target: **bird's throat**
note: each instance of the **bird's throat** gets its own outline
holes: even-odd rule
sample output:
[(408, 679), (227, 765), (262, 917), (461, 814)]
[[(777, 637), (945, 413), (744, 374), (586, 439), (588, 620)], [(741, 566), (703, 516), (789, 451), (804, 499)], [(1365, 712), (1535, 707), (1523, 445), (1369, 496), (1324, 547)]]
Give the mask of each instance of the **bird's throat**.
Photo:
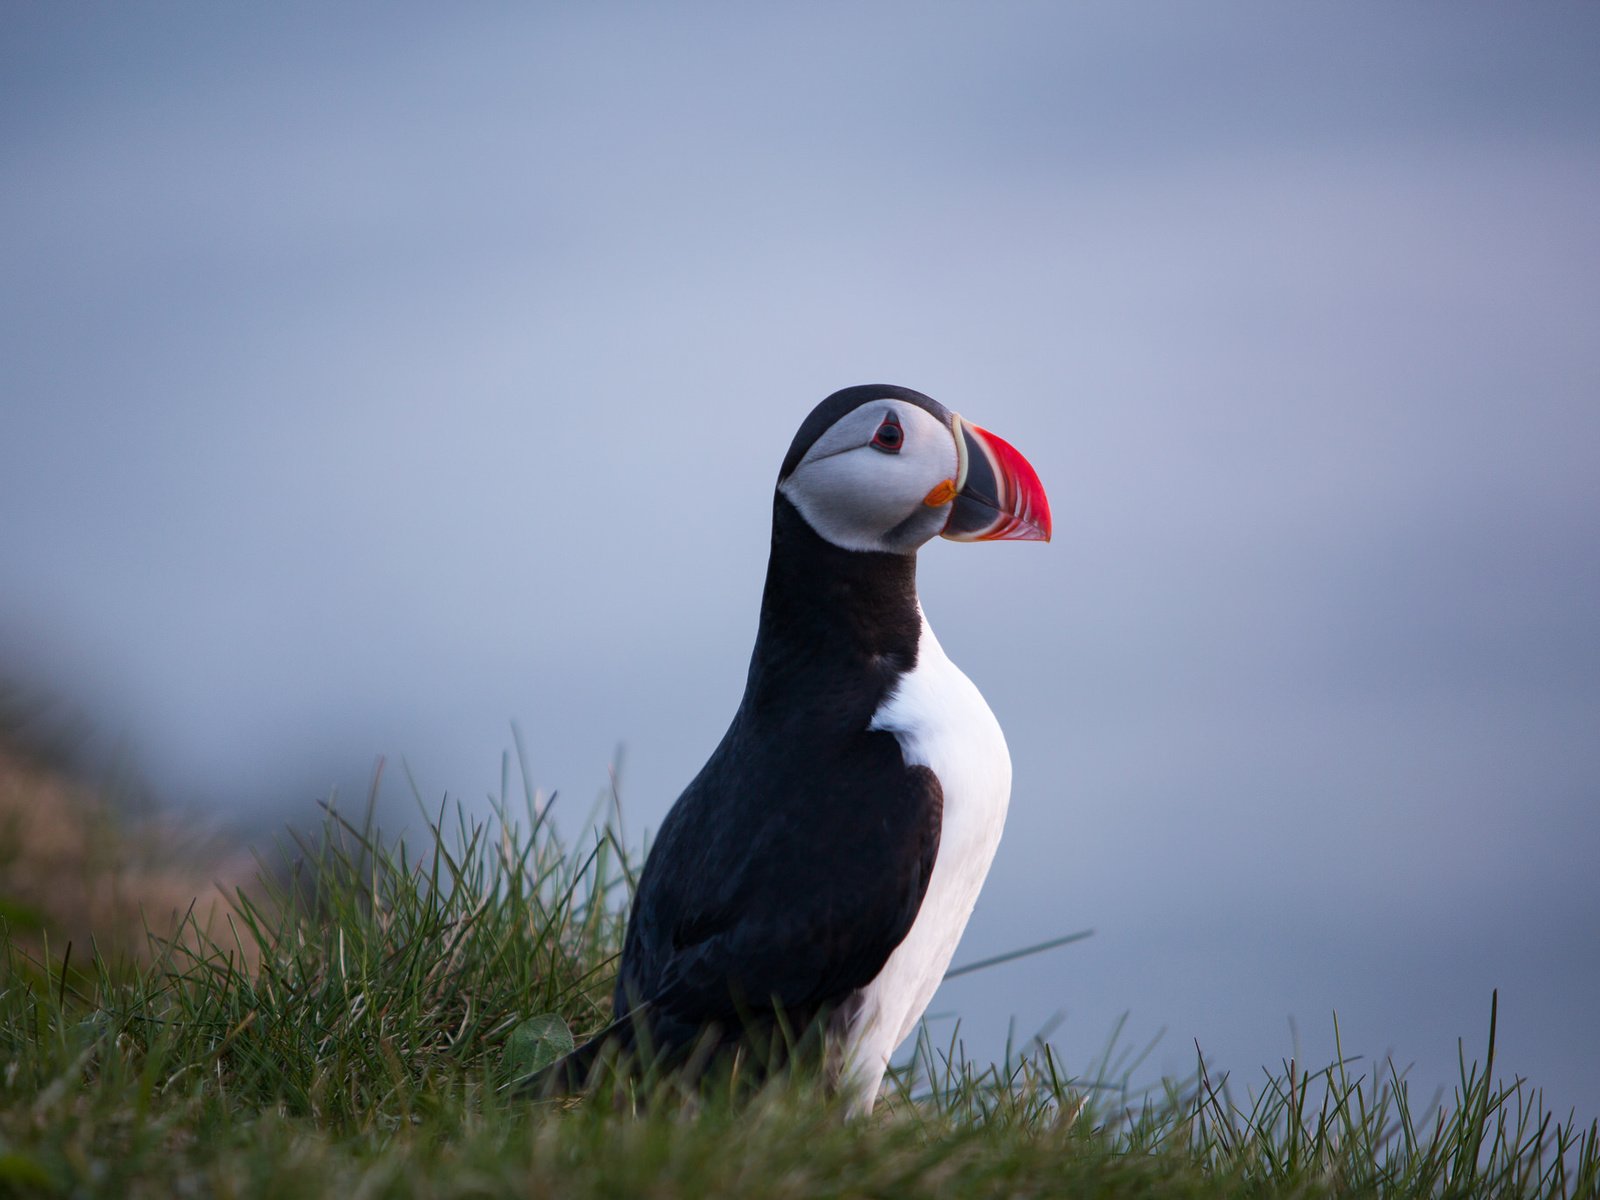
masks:
[[(902, 674), (915, 666), (921, 619), (916, 596), (916, 555), (843, 549), (816, 534), (790, 501), (780, 494), (775, 499), (772, 543), (760, 617), (760, 626), (747, 684), (746, 705), (760, 704), (778, 692), (803, 691), (817, 696), (820, 704), (835, 696), (842, 719), (866, 721)], [(872, 681), (869, 691), (862, 690), (863, 678)]]

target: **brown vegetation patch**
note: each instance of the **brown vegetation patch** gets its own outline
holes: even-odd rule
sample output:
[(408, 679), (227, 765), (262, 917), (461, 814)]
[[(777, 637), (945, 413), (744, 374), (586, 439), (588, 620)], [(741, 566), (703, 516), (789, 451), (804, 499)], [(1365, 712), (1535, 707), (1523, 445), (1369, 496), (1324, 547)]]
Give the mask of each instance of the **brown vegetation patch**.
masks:
[(193, 942), (196, 931), (206, 931), (226, 948), (235, 944), (227, 929), (228, 894), (255, 874), (249, 855), (182, 831), (169, 818), (136, 816), (118, 810), (92, 786), (13, 745), (0, 741), (0, 919), (10, 927), (14, 941), (31, 953), (60, 958), (70, 940), (76, 960), (87, 961), (91, 942), (110, 960), (126, 957), (145, 961), (158, 952), (163, 938)]

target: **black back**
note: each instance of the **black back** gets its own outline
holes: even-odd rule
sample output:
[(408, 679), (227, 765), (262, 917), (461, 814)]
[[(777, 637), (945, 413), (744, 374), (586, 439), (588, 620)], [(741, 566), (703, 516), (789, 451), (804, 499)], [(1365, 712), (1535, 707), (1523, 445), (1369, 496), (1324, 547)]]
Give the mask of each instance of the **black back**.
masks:
[(842, 550), (815, 533), (786, 498), (778, 496), (758, 635), (741, 704), (721, 743), (668, 815), (643, 871), (630, 918), (615, 1001), (618, 1016), (645, 1023), (654, 1050), (670, 1054), (688, 1050), (709, 1026), (729, 1040), (780, 1011), (795, 1030), (872, 980), (909, 929), (922, 902), (937, 851), (942, 807), (940, 783), (928, 768), (906, 765), (894, 735), (866, 728), (875, 712), (916, 659), (920, 626), (915, 587), (915, 556)]

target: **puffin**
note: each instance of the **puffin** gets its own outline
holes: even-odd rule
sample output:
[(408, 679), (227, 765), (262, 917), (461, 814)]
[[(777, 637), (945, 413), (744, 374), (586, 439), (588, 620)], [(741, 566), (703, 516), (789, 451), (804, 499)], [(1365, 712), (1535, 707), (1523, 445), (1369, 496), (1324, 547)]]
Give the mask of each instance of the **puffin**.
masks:
[(915, 1028), (950, 963), (998, 847), (1009, 802), (1012, 767), (1003, 731), (977, 688), (946, 655), (924, 616), (916, 586), (917, 552), (936, 536), (959, 542), (1050, 540), (1049, 503), (1036, 471), (1012, 445), (918, 391), (894, 385), (862, 385), (834, 392), (804, 418), (780, 466), (773, 502), (771, 546), (756, 636), (742, 699), (721, 742), (666, 815), (638, 879), (625, 933), (611, 1027), (532, 1079), (529, 1090), (576, 1090), (592, 1079), (597, 1063), (620, 1052), (686, 1069), (774, 1037), (816, 1032), (829, 1081), (855, 1116), (870, 1112), (893, 1053)]

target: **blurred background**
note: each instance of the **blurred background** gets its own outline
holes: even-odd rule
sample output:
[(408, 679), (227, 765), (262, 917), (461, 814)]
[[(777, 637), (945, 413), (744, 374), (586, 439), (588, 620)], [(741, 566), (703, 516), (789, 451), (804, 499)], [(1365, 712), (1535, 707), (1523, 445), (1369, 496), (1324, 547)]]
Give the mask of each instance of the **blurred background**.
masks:
[(1500, 989), (1500, 1069), (1540, 1084), (1555, 1107), (1600, 1106), (1600, 70), (1600, 5), (1177, 4), (215, 6), (8, 5), (0, 23), (0, 678), (79, 712), (110, 754), (166, 804), (245, 837), (308, 820), (331, 791), (358, 805), (382, 754), (389, 824), (424, 829), (402, 762), (424, 803), (488, 804), (518, 724), (534, 776), (574, 832), (605, 790), (616, 747), (629, 838), (639, 845), (716, 743), (738, 700), (755, 625), (775, 472), (799, 419), (836, 387), (883, 380), (920, 388), (1019, 445), (1051, 490), (1057, 537), (1052, 545), (930, 546), (922, 556), (922, 599), (945, 647), (982, 688), (1008, 733), (1017, 773), (1008, 833), (957, 962), (1092, 927), (1089, 941), (951, 982), (934, 1002), (933, 1036), (984, 1058), (1047, 1025), (1068, 1067), (1087, 1067), (1125, 1013), (1127, 1045), (1159, 1039), (1143, 1074), (1190, 1071), (1196, 1043), (1243, 1088), (1287, 1055), (1330, 1062), (1336, 1010), (1346, 1052), (1411, 1063), (1414, 1095), (1454, 1079), (1458, 1037), (1481, 1056), (1492, 989)]

